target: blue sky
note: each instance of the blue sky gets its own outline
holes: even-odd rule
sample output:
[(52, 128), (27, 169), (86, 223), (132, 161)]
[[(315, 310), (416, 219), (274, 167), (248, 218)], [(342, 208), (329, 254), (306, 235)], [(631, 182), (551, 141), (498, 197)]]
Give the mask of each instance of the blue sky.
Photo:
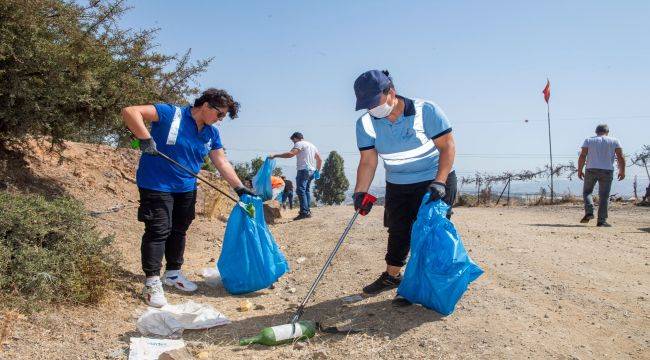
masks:
[[(620, 139), (627, 154), (640, 150), (641, 144), (649, 144), (650, 94), (650, 2), (646, 1), (495, 1), (335, 1), (319, 2), (297, 1), (130, 1), (134, 8), (123, 17), (120, 26), (136, 29), (158, 27), (159, 51), (179, 54), (191, 47), (193, 59), (215, 57), (208, 71), (199, 78), (199, 86), (225, 88), (243, 105), (239, 119), (224, 122), (220, 129), (231, 160), (240, 161), (290, 148), (289, 136), (294, 131), (301, 131), (325, 154), (334, 149), (343, 154), (347, 172), (352, 184), (358, 159), (353, 126), (361, 112), (354, 112), (353, 80), (363, 71), (374, 68), (391, 70), (399, 94), (432, 100), (444, 109), (454, 128), (458, 154), (455, 167), (461, 176), (473, 173), (536, 168), (547, 163), (548, 145), (545, 104), (541, 92), (548, 76), (551, 81), (551, 118), (555, 162), (576, 161), (578, 148), (599, 122), (609, 123), (612, 135)], [(628, 168), (628, 179), (613, 190), (630, 194), (633, 175), (638, 173), (642, 187), (648, 183), (640, 168)], [(293, 160), (278, 160), (288, 175), (295, 175)], [(575, 181), (559, 185), (560, 191), (570, 187), (575, 194), (582, 184)], [(381, 186), (385, 177), (380, 169), (374, 184)]]

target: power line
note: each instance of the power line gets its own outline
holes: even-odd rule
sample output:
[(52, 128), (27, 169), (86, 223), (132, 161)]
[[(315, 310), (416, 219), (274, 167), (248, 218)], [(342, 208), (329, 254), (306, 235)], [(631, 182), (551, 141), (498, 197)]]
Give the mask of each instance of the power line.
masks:
[[(342, 123), (293, 123), (283, 123), (269, 124), (268, 122), (260, 123), (245, 122), (241, 124), (237, 124), (237, 127), (242, 128), (285, 128), (289, 127), (294, 128), (314, 127), (321, 128), (339, 128), (343, 126), (354, 126), (356, 120)], [(624, 120), (639, 120), (650, 119), (650, 115), (634, 115), (630, 116), (599, 116), (571, 117), (557, 118), (558, 121), (578, 121), (597, 120), (601, 121)], [(503, 120), (481, 121), (476, 120), (464, 121), (453, 121), (451, 126), (469, 124), (475, 125), (480, 124), (490, 125), (497, 124), (505, 124), (546, 122), (546, 119), (524, 119), (520, 120)], [(231, 122), (227, 122), (222, 124), (227, 126)]]

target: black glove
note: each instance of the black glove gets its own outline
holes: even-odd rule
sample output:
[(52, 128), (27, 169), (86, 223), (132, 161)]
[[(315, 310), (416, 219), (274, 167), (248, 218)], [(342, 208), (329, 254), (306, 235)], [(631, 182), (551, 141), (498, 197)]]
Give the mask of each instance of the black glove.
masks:
[(442, 199), (446, 196), (445, 184), (441, 182), (433, 181), (429, 186), (428, 191), (430, 195), (429, 199), (427, 203), (427, 204), (440, 199)]
[(151, 155), (156, 156), (158, 155), (158, 152), (155, 141), (151, 138), (147, 138), (149, 139), (140, 139), (139, 141), (140, 145), (139, 146), (142, 153)]
[(358, 192), (353, 194), (354, 205), (355, 211), (359, 211), (361, 215), (365, 215), (369, 213), (370, 212), (373, 205), (373, 202), (366, 202), (364, 205), (363, 201), (367, 194), (366, 192)]
[(240, 186), (236, 188), (235, 187), (235, 191), (240, 198), (245, 194), (248, 195), (253, 196), (257, 196), (257, 194), (252, 190), (244, 186)]

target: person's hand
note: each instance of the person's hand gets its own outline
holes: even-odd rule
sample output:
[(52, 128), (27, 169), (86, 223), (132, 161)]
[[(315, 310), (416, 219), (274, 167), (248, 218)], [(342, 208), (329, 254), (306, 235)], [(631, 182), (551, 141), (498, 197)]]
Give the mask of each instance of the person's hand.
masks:
[(275, 154), (270, 154), (266, 157), (269, 159), (274, 159), (275, 158)]
[(618, 180), (621, 181), (625, 178), (625, 171), (619, 171), (618, 176)]
[(367, 194), (366, 192), (357, 192), (353, 194), (354, 205), (355, 211), (360, 211), (358, 212), (362, 215), (366, 215), (370, 212), (373, 205), (373, 202), (368, 201), (364, 204), (364, 200)]
[(430, 195), (429, 199), (427, 202), (427, 204), (440, 199), (444, 198), (446, 194), (445, 185), (444, 183), (436, 181), (434, 181), (428, 186), (428, 191)]
[(240, 198), (241, 198), (244, 194), (252, 196), (257, 196), (257, 194), (252, 190), (244, 186), (239, 186), (235, 188), (235, 191)]
[(146, 139), (140, 139), (139, 141), (140, 145), (139, 146), (142, 153), (151, 155), (156, 156), (157, 156), (159, 152), (158, 152), (155, 141), (154, 142), (153, 138), (150, 138)]
[(582, 169), (578, 169), (578, 174), (577, 172), (578, 177), (580, 180), (584, 180), (584, 173)]

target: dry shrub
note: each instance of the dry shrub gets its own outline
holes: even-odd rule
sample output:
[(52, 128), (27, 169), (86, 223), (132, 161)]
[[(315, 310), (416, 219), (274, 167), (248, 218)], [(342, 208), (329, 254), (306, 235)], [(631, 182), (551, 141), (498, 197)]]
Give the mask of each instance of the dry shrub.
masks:
[(90, 304), (99, 301), (108, 289), (117, 266), (116, 256), (108, 250), (113, 236), (103, 237), (94, 228), (81, 203), (68, 197), (61, 197), (50, 201), (41, 196), (33, 195), (11, 194), (2, 192), (0, 196), (0, 247), (0, 294), (5, 305), (13, 305), (26, 310), (32, 310), (45, 303)]

